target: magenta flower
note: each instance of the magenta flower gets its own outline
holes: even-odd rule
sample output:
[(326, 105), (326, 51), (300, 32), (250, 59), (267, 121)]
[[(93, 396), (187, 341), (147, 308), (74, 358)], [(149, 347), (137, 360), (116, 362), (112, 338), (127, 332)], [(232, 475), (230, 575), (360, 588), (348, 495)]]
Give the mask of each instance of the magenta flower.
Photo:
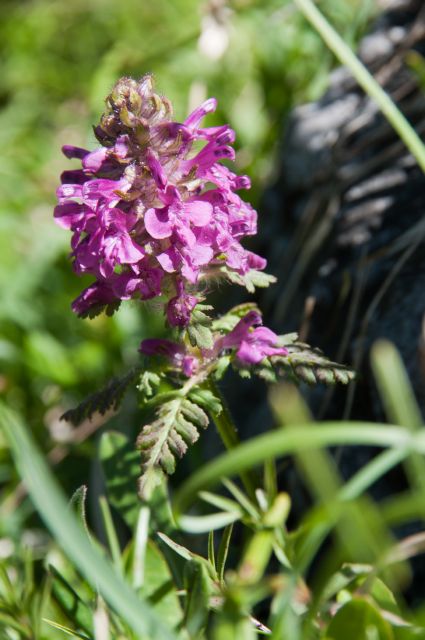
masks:
[(277, 355), (287, 356), (289, 351), (286, 348), (277, 346), (278, 337), (274, 332), (267, 328), (262, 326), (262, 318), (259, 312), (252, 310), (243, 318), (238, 323), (227, 335), (218, 339), (215, 344), (213, 349), (214, 353), (218, 353), (224, 349), (236, 349), (236, 363), (244, 366), (248, 366), (258, 364), (267, 357)]
[[(227, 126), (201, 128), (202, 119), (217, 108), (215, 99), (208, 99), (181, 124), (172, 120), (172, 107), (168, 100), (154, 93), (152, 76), (145, 76), (140, 82), (125, 77), (118, 82), (107, 100), (107, 109), (94, 133), (102, 146), (93, 151), (67, 145), (62, 149), (66, 157), (81, 160), (81, 169), (66, 171), (61, 176), (62, 183), (57, 192), (59, 203), (55, 210), (56, 222), (73, 232), (71, 243), (74, 268), (77, 273), (91, 273), (96, 281), (73, 302), (73, 309), (81, 316), (129, 298), (147, 299), (162, 295), (166, 306), (166, 316), (171, 326), (186, 326), (198, 299), (195, 294), (198, 283), (223, 267), (243, 275), (252, 269), (264, 269), (267, 261), (243, 248), (239, 241), (256, 233), (257, 215), (250, 205), (242, 201), (235, 191), (251, 187), (247, 176), (238, 176), (220, 163), (224, 159), (234, 160), (234, 132)], [(205, 142), (200, 151), (193, 153), (193, 144)]]
[(145, 355), (150, 356), (161, 356), (166, 358), (172, 366), (182, 371), (185, 376), (189, 377), (195, 373), (199, 366), (199, 360), (194, 356), (187, 353), (184, 346), (166, 339), (144, 339), (139, 347), (139, 351)]
[(180, 370), (188, 377), (196, 373), (201, 365), (213, 363), (221, 353), (228, 350), (234, 351), (235, 357), (235, 362), (238, 366), (247, 367), (258, 364), (268, 357), (277, 355), (284, 356), (288, 355), (288, 349), (278, 346), (278, 336), (271, 330), (262, 326), (262, 317), (258, 311), (253, 310), (247, 313), (228, 334), (217, 338), (211, 350), (200, 350), (199, 357), (188, 351), (185, 346), (166, 339), (147, 339), (142, 342), (139, 349), (144, 354), (150, 356), (162, 356), (169, 360), (174, 367)]

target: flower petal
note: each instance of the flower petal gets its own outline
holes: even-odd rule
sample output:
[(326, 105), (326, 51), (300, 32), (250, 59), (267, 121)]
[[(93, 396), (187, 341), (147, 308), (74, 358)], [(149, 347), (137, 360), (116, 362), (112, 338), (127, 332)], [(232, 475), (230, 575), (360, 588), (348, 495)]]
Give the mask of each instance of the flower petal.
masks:
[(65, 145), (62, 147), (62, 151), (65, 156), (70, 159), (75, 158), (82, 159), (90, 153), (88, 150), (78, 147), (71, 145)]
[(144, 217), (145, 228), (151, 237), (157, 239), (161, 239), (168, 238), (172, 232), (172, 226), (169, 217), (168, 207), (157, 209), (152, 208), (147, 210)]
[(180, 259), (176, 251), (173, 247), (171, 247), (163, 252), (157, 255), (156, 257), (158, 261), (164, 270), (168, 273), (172, 273), (176, 271), (180, 263)]
[(207, 202), (200, 200), (188, 202), (184, 203), (184, 212), (192, 224), (197, 227), (202, 227), (207, 225), (210, 221), (212, 217), (213, 212), (213, 208), (211, 204)]
[(185, 126), (191, 129), (197, 128), (200, 122), (207, 114), (215, 111), (217, 106), (217, 100), (214, 98), (209, 98), (193, 111), (184, 122)]

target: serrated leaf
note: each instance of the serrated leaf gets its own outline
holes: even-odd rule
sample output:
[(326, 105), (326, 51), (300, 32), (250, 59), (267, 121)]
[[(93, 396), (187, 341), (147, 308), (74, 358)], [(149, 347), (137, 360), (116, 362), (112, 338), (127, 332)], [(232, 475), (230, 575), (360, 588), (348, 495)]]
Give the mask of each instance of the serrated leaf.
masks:
[(103, 415), (109, 410), (117, 410), (121, 404), (126, 393), (139, 377), (141, 372), (140, 367), (131, 369), (125, 376), (112, 378), (102, 389), (89, 396), (75, 408), (67, 411), (61, 416), (61, 419), (68, 421), (77, 426), (85, 419), (91, 419), (95, 413), (99, 413)]
[(259, 309), (256, 303), (248, 302), (237, 305), (228, 311), (227, 313), (213, 321), (212, 326), (214, 331), (223, 331), (227, 333), (234, 328), (241, 318), (245, 317), (250, 311), (256, 311), (260, 313)]
[(221, 400), (208, 389), (196, 388), (190, 392), (189, 397), (196, 403), (208, 411), (214, 414), (219, 415), (222, 410), (222, 405)]
[(207, 350), (211, 350), (214, 344), (214, 340), (212, 332), (209, 328), (201, 324), (192, 324), (188, 326), (187, 330), (190, 342), (192, 346)]
[(137, 485), (140, 472), (140, 457), (134, 446), (125, 435), (118, 432), (110, 431), (103, 434), (100, 443), (99, 454), (105, 480), (109, 502), (120, 514), (126, 523), (132, 528), (136, 525), (140, 506), (140, 501), (137, 495)]
[(212, 320), (210, 316), (203, 311), (208, 311), (213, 308), (209, 305), (198, 304), (192, 312), (189, 326), (187, 328), (187, 333), (192, 346), (207, 350), (212, 349), (214, 342), (213, 334), (211, 330)]
[(187, 399), (185, 399), (181, 404), (181, 413), (190, 421), (194, 424), (200, 427), (205, 428), (208, 426), (209, 422), (208, 416), (202, 408), (195, 403)]
[(217, 362), (214, 370), (212, 374), (215, 380), (221, 380), (225, 373), (231, 363), (231, 358), (228, 354), (220, 357)]
[(285, 346), (290, 345), (294, 343), (298, 340), (298, 333), (294, 332), (286, 334), (285, 334), (278, 336), (277, 346), (282, 347), (280, 346)]
[(261, 271), (251, 270), (247, 273), (243, 275), (239, 274), (224, 267), (222, 267), (222, 271), (231, 283), (243, 286), (247, 289), (249, 293), (254, 293), (256, 288), (265, 288), (276, 282), (276, 277)]
[(97, 304), (93, 305), (88, 309), (84, 311), (77, 314), (79, 318), (86, 318), (93, 319), (100, 315), (103, 311), (109, 317), (113, 315), (118, 309), (122, 301), (118, 300), (108, 304)]
[[(330, 385), (338, 383), (347, 384), (355, 378), (355, 373), (346, 366), (333, 362), (326, 358), (320, 350), (300, 342), (287, 342), (288, 356), (273, 356), (269, 359), (276, 371), (281, 376), (286, 376), (306, 383), (312, 385), (319, 383)], [(287, 339), (292, 336), (289, 334), (281, 337)]]
[(147, 398), (151, 397), (155, 392), (161, 381), (160, 377), (157, 373), (150, 371), (144, 371), (140, 378), (139, 384), (137, 385), (137, 389)]
[(265, 359), (255, 367), (255, 374), (262, 379), (269, 383), (273, 383), (277, 381), (277, 376), (275, 371), (273, 368), (269, 359)]
[(156, 419), (151, 423), (144, 426), (137, 440), (137, 446), (142, 455), (142, 475), (139, 481), (139, 493), (142, 498), (149, 499), (155, 486), (161, 482), (163, 472), (170, 475), (174, 472), (175, 468), (176, 457), (181, 458), (186, 451), (189, 445), (194, 443), (199, 437), (199, 428), (206, 428), (210, 422), (208, 416), (199, 405), (184, 397), (177, 397), (159, 406), (156, 412)]

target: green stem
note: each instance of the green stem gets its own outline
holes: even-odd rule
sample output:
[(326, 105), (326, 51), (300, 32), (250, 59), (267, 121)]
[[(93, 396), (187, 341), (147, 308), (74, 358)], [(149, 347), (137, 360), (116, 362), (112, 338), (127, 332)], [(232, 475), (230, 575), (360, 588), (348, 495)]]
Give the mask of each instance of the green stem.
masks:
[(342, 39), (317, 8), (311, 0), (294, 0), (294, 2), (325, 42), (329, 48), (339, 60), (343, 64), (347, 66), (359, 84), (369, 96), (373, 98), (388, 121), (417, 161), (421, 168), (425, 173), (425, 146), (416, 132), (388, 95), (355, 55), (348, 45)]
[[(205, 384), (214, 395), (220, 399), (222, 409), (220, 413), (212, 413), (213, 420), (215, 424), (220, 437), (227, 450), (235, 449), (240, 443), (238, 433), (226, 401), (221, 391), (210, 376)], [(243, 471), (239, 474), (243, 484), (250, 498), (256, 501), (255, 495), (256, 483), (251, 473)]]

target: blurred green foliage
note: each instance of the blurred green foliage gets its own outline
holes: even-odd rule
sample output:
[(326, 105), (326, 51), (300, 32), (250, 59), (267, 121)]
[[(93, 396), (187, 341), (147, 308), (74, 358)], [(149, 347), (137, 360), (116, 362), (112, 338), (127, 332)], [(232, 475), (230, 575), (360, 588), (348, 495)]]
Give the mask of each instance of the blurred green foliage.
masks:
[[(158, 89), (173, 101), (176, 119), (181, 119), (206, 97), (214, 95), (220, 105), (210, 124), (228, 122), (237, 132), (238, 170), (249, 173), (254, 183), (250, 199), (257, 204), (262, 189), (273, 176), (276, 152), (289, 110), (296, 104), (317, 98), (324, 89), (335, 59), (288, 0), (158, 0), (151, 2), (140, 0), (71, 0), (2, 0), (0, 7), (0, 150), (0, 393), (4, 400), (24, 418), (45, 454), (49, 453), (62, 485), (69, 494), (92, 474), (94, 444), (82, 436), (82, 443), (58, 420), (61, 412), (137, 360), (137, 346), (144, 337), (162, 332), (162, 320), (146, 308), (127, 303), (114, 317), (80, 321), (71, 312), (70, 303), (89, 281), (75, 277), (68, 259), (70, 236), (54, 224), (52, 215), (60, 172), (72, 166), (59, 151), (64, 143), (95, 148), (92, 128), (102, 111), (103, 100), (118, 77), (154, 72)], [(40, 530), (40, 525), (21, 487), (7, 446), (0, 433), (0, 481), (4, 488), (0, 504), (0, 538), (20, 540), (26, 530)], [(321, 8), (348, 42), (355, 45), (376, 10), (375, 0), (322, 0)], [(135, 416), (130, 404), (121, 411), (119, 428), (127, 431)]]
[[(71, 312), (70, 303), (88, 282), (74, 276), (69, 260), (69, 235), (54, 225), (52, 215), (60, 172), (72, 167), (59, 151), (63, 143), (92, 147), (96, 144), (91, 128), (101, 113), (104, 97), (119, 76), (154, 72), (158, 88), (175, 104), (175, 118), (180, 119), (209, 95), (217, 96), (219, 107), (209, 124), (228, 122), (237, 131), (237, 170), (250, 173), (254, 187), (248, 195), (256, 206), (266, 184), (274, 178), (275, 159), (288, 114), (294, 105), (318, 98), (325, 88), (335, 59), (289, 0), (2, 0), (0, 5), (0, 397), (23, 419), (68, 496), (84, 484), (90, 484), (86, 508), (90, 533), (98, 535), (114, 560), (113, 548), (117, 538), (123, 548), (118, 569), (149, 606), (172, 625), (182, 618), (194, 638), (212, 607), (222, 608), (214, 623), (213, 638), (254, 637), (255, 620), (247, 620), (246, 612), (271, 598), (270, 621), (277, 637), (304, 638), (301, 620), (314, 637), (341, 638), (367, 637), (359, 635), (367, 626), (368, 638), (422, 638), (423, 629), (412, 627), (400, 617), (406, 613), (376, 575), (392, 557), (381, 559), (384, 565), (357, 564), (360, 558), (349, 549), (348, 557), (343, 542), (345, 528), (335, 527), (339, 557), (357, 561), (333, 572), (326, 556), (318, 574), (326, 587), (318, 590), (310, 602), (300, 577), (319, 547), (323, 536), (338, 523), (339, 512), (323, 508), (335, 503), (343, 510), (347, 501), (359, 498), (359, 511), (347, 511), (347, 522), (357, 526), (352, 542), (366, 547), (367, 535), (379, 551), (386, 524), (398, 524), (423, 516), (422, 459), (411, 449), (384, 452), (343, 487), (323, 484), (333, 473), (330, 459), (318, 452), (308, 459), (300, 444), (297, 460), (316, 504), (301, 528), (286, 538), (286, 495), (278, 523), (270, 521), (277, 497), (274, 465), (269, 461), (258, 508), (234, 484), (226, 483), (232, 499), (203, 491), (203, 500), (231, 512), (229, 522), (241, 520), (247, 533), (240, 566), (223, 576), (232, 533), (230, 527), (208, 543), (207, 561), (203, 513), (182, 518), (186, 533), (192, 525), (190, 550), (170, 544), (164, 536), (158, 546), (146, 538), (148, 523), (141, 519), (132, 483), (138, 469), (131, 443), (140, 420), (131, 401), (110, 421), (98, 453), (96, 429), (73, 429), (59, 420), (61, 413), (137, 361), (139, 340), (163, 331), (162, 320), (149, 306), (125, 304), (113, 318), (78, 320)], [(0, 636), (8, 640), (48, 640), (65, 636), (67, 628), (80, 630), (73, 637), (105, 639), (102, 625), (109, 627), (111, 640), (137, 637), (92, 588), (99, 575), (89, 580), (59, 551), (27, 498), (9, 449), (0, 429)], [(377, 0), (322, 0), (318, 4), (347, 42), (354, 46), (377, 9)], [(361, 493), (388, 469), (404, 458), (412, 489), (388, 499), (381, 512), (361, 498)], [(380, 392), (387, 399), (389, 418), (414, 432), (414, 421), (396, 407), (413, 406), (402, 379), (385, 380), (385, 371), (398, 372), (394, 362), (383, 361)], [(109, 530), (96, 498), (105, 491), (116, 514), (122, 515)], [(170, 516), (166, 504), (152, 514), (153, 529), (167, 530)], [(262, 575), (274, 550), (280, 574)], [(191, 468), (201, 467), (196, 447), (191, 452)], [(182, 608), (182, 588), (187, 587), (193, 598)], [(404, 559), (412, 551), (400, 545), (394, 557)], [(252, 584), (246, 571), (248, 559), (258, 585)], [(417, 554), (423, 549), (423, 538), (413, 540)], [(20, 462), (29, 468), (30, 448)], [(422, 426), (412, 435), (421, 444)], [(295, 424), (304, 419), (303, 414), (287, 420)], [(384, 529), (370, 526), (382, 517)], [(135, 534), (128, 547), (128, 528)], [(294, 569), (288, 572), (288, 551)]]
[[(251, 174), (254, 186), (250, 196), (254, 201), (273, 172), (274, 154), (289, 109), (296, 103), (316, 98), (325, 87), (333, 59), (321, 41), (289, 1), (218, 0), (160, 0), (156, 2), (95, 0), (89, 3), (78, 0), (3, 0), (0, 7), (0, 54), (3, 62), (0, 80), (0, 192), (0, 259), (0, 357), (2, 374), (0, 388), (10, 403), (36, 425), (49, 405), (57, 403), (64, 389), (76, 395), (120, 368), (122, 362), (134, 359), (137, 342), (152, 329), (144, 313), (129, 304), (113, 319), (101, 318), (93, 322), (74, 319), (68, 304), (88, 282), (75, 277), (67, 259), (69, 236), (51, 221), (60, 171), (72, 167), (59, 150), (64, 143), (95, 147), (95, 141), (91, 128), (101, 113), (104, 98), (119, 75), (155, 74), (158, 88), (173, 101), (177, 120), (209, 95), (218, 97), (219, 107), (215, 122), (228, 121), (237, 131), (238, 168)], [(321, 6), (349, 42), (356, 42), (376, 7), (373, 0), (325, 0)]]

